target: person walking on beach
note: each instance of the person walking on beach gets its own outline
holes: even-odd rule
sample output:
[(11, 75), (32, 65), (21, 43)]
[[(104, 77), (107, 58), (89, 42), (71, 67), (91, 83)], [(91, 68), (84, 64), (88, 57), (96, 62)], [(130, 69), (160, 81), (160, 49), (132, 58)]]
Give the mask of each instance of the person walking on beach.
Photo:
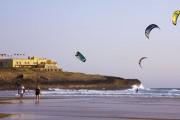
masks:
[(40, 97), (40, 93), (41, 93), (39, 85), (37, 85), (35, 90), (36, 100), (37, 101), (39, 101)]
[(20, 85), (22, 86), (19, 86), (18, 90), (18, 94), (19, 94), (21, 99), (22, 99), (25, 92), (25, 88), (24, 85)]

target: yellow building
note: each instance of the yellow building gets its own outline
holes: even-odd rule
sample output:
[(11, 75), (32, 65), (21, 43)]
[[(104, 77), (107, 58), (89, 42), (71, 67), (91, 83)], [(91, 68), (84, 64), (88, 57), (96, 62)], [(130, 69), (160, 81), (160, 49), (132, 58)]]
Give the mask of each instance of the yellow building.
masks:
[(0, 59), (0, 68), (19, 68), (23, 67), (28, 68), (46, 69), (50, 70), (59, 69), (58, 66), (57, 62), (54, 61), (49, 59), (43, 58), (31, 57), (27, 57), (29, 58), (6, 58)]

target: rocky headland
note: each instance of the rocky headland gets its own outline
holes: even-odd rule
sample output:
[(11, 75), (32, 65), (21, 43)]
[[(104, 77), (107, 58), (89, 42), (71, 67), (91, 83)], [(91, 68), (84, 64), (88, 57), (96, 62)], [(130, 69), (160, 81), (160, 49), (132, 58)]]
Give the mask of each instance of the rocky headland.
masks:
[(26, 88), (30, 89), (34, 89), (36, 87), (37, 83), (41, 86), (41, 89), (55, 88), (68, 89), (125, 89), (130, 88), (134, 85), (139, 85), (142, 83), (137, 79), (127, 79), (119, 77), (109, 76), (99, 75), (95, 75), (82, 73), (78, 73), (61, 71), (37, 71), (29, 69), (25, 69), (21, 68), (23, 69), (0, 69), (0, 90), (10, 90), (17, 89), (17, 85), (23, 84)]

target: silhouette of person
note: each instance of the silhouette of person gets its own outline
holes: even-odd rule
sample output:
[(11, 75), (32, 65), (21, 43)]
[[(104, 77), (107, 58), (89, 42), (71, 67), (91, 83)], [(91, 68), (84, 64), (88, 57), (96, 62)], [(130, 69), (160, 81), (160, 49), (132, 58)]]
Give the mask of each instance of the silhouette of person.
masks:
[(21, 99), (22, 99), (25, 92), (25, 88), (23, 84), (22, 85), (18, 87), (18, 94), (19, 94)]
[(37, 101), (39, 101), (41, 92), (39, 85), (37, 85), (35, 90), (36, 100)]
[(139, 89), (137, 87), (136, 92), (137, 94), (139, 90)]

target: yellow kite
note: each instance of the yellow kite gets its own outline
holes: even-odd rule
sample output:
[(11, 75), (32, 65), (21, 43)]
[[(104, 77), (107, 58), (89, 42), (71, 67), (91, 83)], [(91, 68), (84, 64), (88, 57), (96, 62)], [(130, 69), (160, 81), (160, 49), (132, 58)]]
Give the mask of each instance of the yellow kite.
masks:
[(172, 17), (172, 21), (175, 26), (177, 23), (178, 16), (180, 15), (180, 10), (177, 10), (173, 13)]

